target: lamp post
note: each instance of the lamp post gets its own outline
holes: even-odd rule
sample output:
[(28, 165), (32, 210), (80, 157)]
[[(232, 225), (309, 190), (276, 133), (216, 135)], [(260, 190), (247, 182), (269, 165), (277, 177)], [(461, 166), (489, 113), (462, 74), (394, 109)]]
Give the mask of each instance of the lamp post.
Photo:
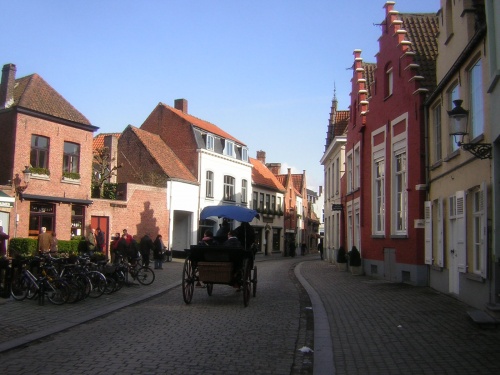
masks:
[[(483, 159), (492, 159), (492, 145), (485, 143), (464, 143), (463, 141), (465, 136), (468, 135), (468, 119), (469, 111), (464, 109), (461, 105), (463, 101), (461, 100), (454, 100), (453, 102), (455, 106), (451, 111), (447, 111), (450, 118), (450, 130), (449, 134), (454, 136), (455, 141), (458, 146), (474, 155), (476, 158)], [(461, 138), (457, 141), (457, 136)]]

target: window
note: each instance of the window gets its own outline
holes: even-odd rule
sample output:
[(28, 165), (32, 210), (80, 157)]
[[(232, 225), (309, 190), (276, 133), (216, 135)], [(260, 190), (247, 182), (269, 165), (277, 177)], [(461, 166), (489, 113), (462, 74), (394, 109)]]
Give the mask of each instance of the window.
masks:
[(354, 180), (353, 185), (354, 189), (356, 189), (360, 187), (360, 151), (359, 146), (355, 148), (354, 155)]
[(486, 277), (487, 261), (486, 235), (487, 227), (486, 220), (487, 222), (486, 211), (486, 185), (484, 182), (481, 189), (474, 191), (472, 199), (473, 199), (473, 242), (473, 273), (479, 274), (483, 277)]
[(258, 192), (253, 192), (253, 200), (252, 207), (255, 211), (258, 207)]
[(262, 211), (264, 208), (264, 193), (260, 193), (259, 207)]
[(206, 174), (206, 197), (209, 198), (213, 198), (214, 196), (214, 175), (212, 171), (207, 171)]
[(340, 187), (340, 163), (339, 158), (336, 159), (335, 168), (335, 176), (334, 174), (335, 184), (334, 182), (335, 189), (334, 193), (335, 195), (339, 195)]
[(72, 205), (71, 208), (71, 239), (75, 236), (80, 236), (84, 235), (83, 231), (84, 225), (84, 216), (85, 210), (84, 206), (78, 205)]
[(435, 140), (434, 145), (434, 157), (436, 162), (442, 159), (442, 141), (441, 134), (442, 130), (441, 123), (441, 104), (439, 104), (433, 109), (433, 113), (434, 131)]
[(224, 200), (227, 201), (235, 201), (234, 193), (235, 189), (235, 179), (229, 175), (225, 175), (224, 178)]
[(242, 160), (246, 162), (248, 162), (248, 149), (244, 147), (242, 149)]
[(234, 155), (234, 142), (226, 140), (225, 143), (224, 155), (233, 157)]
[(352, 153), (347, 156), (347, 191), (348, 193), (352, 191), (353, 190), (353, 186), (352, 181), (353, 183), (353, 178), (352, 174), (353, 174), (352, 170), (353, 166)]
[(483, 97), (482, 74), (482, 65), (481, 60), (478, 60), (469, 72), (470, 101), (469, 124), (470, 131), (469, 129), (470, 140), (482, 134), (484, 130), (484, 108)]
[(32, 135), (31, 140), (30, 165), (35, 168), (48, 168), (49, 152), (49, 138), (41, 136), (36, 135)]
[(243, 179), (242, 182), (242, 189), (241, 202), (243, 203), (247, 203), (247, 188), (248, 184), (247, 180)]
[(55, 212), (55, 205), (45, 203), (31, 202), (30, 205), (29, 232), (29, 236), (37, 236), (40, 232), (42, 227), (46, 227), (47, 231), (51, 232), (55, 230), (54, 226)]
[(282, 199), (281, 197), (277, 197), (277, 207), (278, 211), (281, 211), (282, 209)]
[(381, 158), (374, 161), (374, 223), (374, 229), (375, 233), (383, 234), (384, 230), (384, 200), (385, 170), (385, 165), (384, 160), (385, 159)]
[(69, 142), (64, 142), (63, 168), (63, 172), (72, 173), (79, 173), (80, 146), (81, 145)]
[[(459, 88), (458, 84), (455, 84), (450, 90), (448, 93), (448, 110), (452, 110), (454, 106), (453, 101), (459, 99)], [(454, 136), (450, 135), (450, 148), (451, 152), (458, 150), (458, 146), (455, 141)], [(451, 119), (448, 120), (451, 121)]]
[(209, 150), (214, 150), (214, 137), (212, 135), (208, 134), (207, 133), (206, 140), (206, 148)]
[(389, 63), (386, 67), (385, 76), (385, 85), (384, 89), (385, 91), (384, 93), (386, 98), (392, 95), (393, 93), (393, 68)]
[(273, 194), (273, 196), (271, 196), (271, 207), (270, 207), (275, 213), (277, 209), (276, 206), (276, 198)]
[(270, 205), (270, 195), (268, 194), (266, 194), (265, 199), (265, 208), (269, 210), (271, 208)]
[(394, 197), (395, 201), (394, 204), (395, 210), (394, 214), (395, 216), (394, 220), (395, 230), (398, 234), (406, 233), (407, 227), (407, 199), (406, 166), (406, 152), (400, 152), (395, 155), (394, 182), (395, 186), (394, 187), (395, 192)]

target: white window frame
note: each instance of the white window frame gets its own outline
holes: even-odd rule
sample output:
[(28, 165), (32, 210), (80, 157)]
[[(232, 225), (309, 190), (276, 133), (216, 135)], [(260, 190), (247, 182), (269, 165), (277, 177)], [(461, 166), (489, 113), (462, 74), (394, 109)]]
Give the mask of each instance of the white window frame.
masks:
[(215, 140), (213, 135), (209, 134), (207, 134), (206, 137), (206, 146), (207, 150), (214, 150), (214, 146)]
[(235, 178), (232, 176), (228, 175), (224, 175), (224, 201), (229, 201), (234, 202), (235, 200)]
[(352, 149), (346, 156), (346, 172), (347, 192), (349, 193), (353, 191), (353, 156)]
[(473, 247), (473, 273), (477, 274), (484, 278), (487, 277), (487, 203), (487, 189), (486, 184), (484, 181), (479, 189), (472, 192), (472, 211), (473, 231), (472, 235)]
[[(447, 94), (448, 100), (448, 109), (451, 110), (455, 107), (454, 106), (453, 101), (459, 99), (460, 99), (460, 88), (458, 84), (458, 82), (455, 82), (450, 88)], [(449, 148), (451, 153), (459, 149), (459, 147), (455, 141), (455, 136), (449, 134), (449, 138), (450, 146)], [(450, 123), (448, 123), (448, 130), (450, 127)], [(451, 118), (448, 117), (448, 121), (451, 121)]]
[(247, 203), (248, 201), (248, 195), (247, 197), (248, 191), (248, 181), (245, 179), (242, 180), (241, 197), (241, 202), (243, 203)]
[(360, 150), (359, 143), (354, 149), (354, 169), (353, 176), (354, 180), (353, 185), (354, 189), (356, 189), (360, 188), (360, 175), (361, 177), (360, 168)]
[(206, 172), (206, 182), (205, 180), (206, 192), (205, 197), (208, 198), (214, 198), (214, 174), (212, 171), (208, 170)]
[[(407, 157), (406, 148), (402, 148), (394, 152), (393, 161), (393, 166), (392, 170), (393, 174), (393, 209), (391, 210), (393, 213), (393, 233), (397, 235), (403, 235), (407, 234), (408, 222), (408, 209), (407, 186), (407, 166), (408, 162)], [(402, 159), (404, 161), (401, 169), (398, 171), (398, 159)]]
[(485, 121), (484, 116), (484, 94), (482, 81), (483, 77), (482, 70), (482, 60), (478, 58), (468, 71), (469, 81), (469, 136), (471, 140), (483, 134)]
[(348, 204), (347, 209), (347, 247), (346, 251), (350, 251), (353, 245), (353, 209), (352, 204)]
[(386, 96), (387, 97), (391, 96), (393, 94), (393, 90), (394, 72), (393, 67), (391, 64), (386, 71)]
[(235, 144), (234, 142), (229, 140), (225, 140), (224, 156), (225, 155), (230, 157), (234, 157), (235, 153)]
[(248, 162), (248, 149), (246, 147), (242, 147), (242, 161)]

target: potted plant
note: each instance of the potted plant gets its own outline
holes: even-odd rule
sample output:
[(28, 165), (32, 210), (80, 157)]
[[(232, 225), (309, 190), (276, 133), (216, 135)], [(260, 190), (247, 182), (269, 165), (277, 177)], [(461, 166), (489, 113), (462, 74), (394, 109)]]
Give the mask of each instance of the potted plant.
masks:
[(347, 270), (347, 259), (345, 250), (343, 246), (340, 246), (337, 252), (336, 260), (338, 268), (343, 271)]
[(362, 264), (361, 259), (360, 252), (354, 245), (349, 253), (349, 266), (353, 275), (360, 275), (363, 273), (361, 265)]

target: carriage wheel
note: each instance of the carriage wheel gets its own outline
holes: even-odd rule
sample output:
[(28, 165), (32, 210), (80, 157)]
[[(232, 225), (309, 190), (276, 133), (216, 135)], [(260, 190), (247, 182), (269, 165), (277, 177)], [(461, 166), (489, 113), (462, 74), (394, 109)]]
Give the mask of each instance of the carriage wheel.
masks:
[(244, 275), (242, 289), (243, 287), (243, 293), (244, 306), (247, 307), (249, 303), (251, 288), (251, 270), (249, 266), (248, 260), (245, 260), (244, 263), (243, 267), (244, 271)]
[(253, 297), (256, 297), (257, 281), (257, 266), (254, 266), (253, 271), (253, 277), (251, 281), (252, 283), (252, 291)]
[(193, 268), (192, 263), (188, 257), (184, 263), (182, 279), (182, 289), (184, 302), (188, 305), (191, 301), (193, 296), (195, 277), (195, 273)]
[(207, 292), (209, 296), (211, 296), (213, 291), (213, 287), (215, 285), (212, 283), (207, 283), (206, 286)]

